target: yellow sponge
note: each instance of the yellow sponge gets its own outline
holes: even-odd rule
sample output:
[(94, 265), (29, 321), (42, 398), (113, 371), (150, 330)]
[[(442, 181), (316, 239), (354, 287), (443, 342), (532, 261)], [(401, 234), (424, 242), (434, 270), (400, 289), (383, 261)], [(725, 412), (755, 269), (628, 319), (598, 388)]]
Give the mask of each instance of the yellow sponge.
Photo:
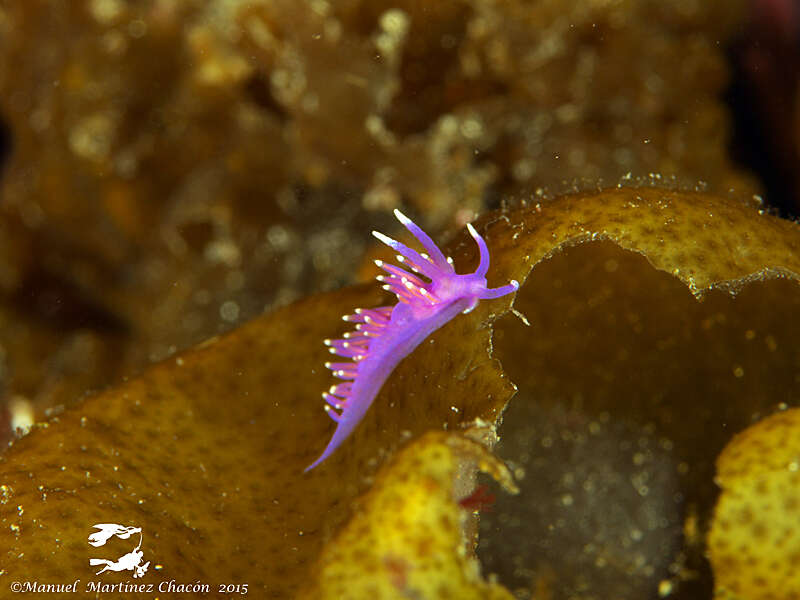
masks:
[(715, 577), (715, 598), (753, 600), (800, 597), (800, 474), (800, 409), (793, 409), (773, 415), (740, 433), (726, 447), (717, 460), (717, 482), (722, 489), (708, 538), (708, 550)]

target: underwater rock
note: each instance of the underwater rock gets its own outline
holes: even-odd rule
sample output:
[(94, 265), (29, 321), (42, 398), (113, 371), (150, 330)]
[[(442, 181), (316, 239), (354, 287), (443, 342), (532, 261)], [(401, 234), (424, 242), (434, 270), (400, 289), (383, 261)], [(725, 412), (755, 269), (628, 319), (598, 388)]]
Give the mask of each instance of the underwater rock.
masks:
[(714, 570), (715, 598), (730, 600), (745, 599), (789, 598), (800, 595), (800, 573), (797, 568), (800, 561), (800, 499), (797, 492), (800, 487), (800, 409), (794, 408), (768, 417), (736, 435), (719, 456), (717, 463), (717, 482), (722, 492), (715, 509), (708, 540), (709, 559)]
[[(414, 2), (295, 0), (161, 0), (148, 2), (33, 0), (0, 6), (0, 110), (11, 134), (11, 153), (3, 171), (0, 216), (0, 302), (30, 327), (31, 338), (0, 327), (0, 339), (10, 357), (6, 391), (30, 397), (40, 411), (73, 401), (85, 387), (100, 388), (155, 361), (299, 297), (348, 284), (366, 246), (359, 233), (390, 222), (390, 209), (404, 204), (429, 232), (461, 226), (476, 213), (539, 188), (577, 189), (655, 173), (721, 191), (757, 192), (759, 186), (729, 163), (727, 115), (720, 98), (728, 76), (722, 49), (743, 19), (745, 2), (599, 2), (589, 0)], [(42, 280), (76, 292), (70, 299), (79, 307), (93, 307), (123, 326), (110, 333), (93, 319), (73, 320), (65, 330), (27, 310), (53, 296)], [(63, 382), (70, 372), (48, 367), (67, 351), (75, 329), (91, 329), (99, 345), (120, 345), (112, 362), (87, 352), (81, 383)], [(21, 240), (8, 243), (8, 229)]]

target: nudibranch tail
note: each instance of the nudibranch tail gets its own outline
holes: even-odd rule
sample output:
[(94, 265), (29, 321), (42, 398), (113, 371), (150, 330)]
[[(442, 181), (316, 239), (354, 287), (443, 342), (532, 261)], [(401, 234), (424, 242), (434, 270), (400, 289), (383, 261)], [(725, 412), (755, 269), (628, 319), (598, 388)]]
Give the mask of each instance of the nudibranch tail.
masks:
[(355, 324), (355, 330), (344, 334), (341, 339), (324, 340), (330, 352), (353, 362), (330, 362), (325, 365), (340, 382), (322, 394), (328, 414), (337, 424), (334, 434), (320, 457), (305, 469), (310, 470), (326, 459), (343, 443), (356, 427), (374, 400), (382, 386), (399, 362), (432, 333), (460, 313), (472, 310), (481, 299), (494, 299), (516, 291), (520, 285), (514, 280), (499, 288), (487, 288), (485, 276), (490, 266), (489, 252), (485, 241), (470, 224), (466, 227), (478, 246), (480, 255), (478, 268), (474, 273), (461, 275), (456, 273), (450, 258), (445, 256), (426, 233), (399, 211), (395, 209), (395, 216), (415, 237), (428, 253), (421, 253), (376, 231), (372, 232), (374, 236), (398, 253), (397, 260), (403, 267), (388, 264), (379, 260), (374, 262), (387, 274), (376, 277), (398, 300), (397, 305), (366, 309), (356, 309), (352, 315), (344, 315), (344, 320)]

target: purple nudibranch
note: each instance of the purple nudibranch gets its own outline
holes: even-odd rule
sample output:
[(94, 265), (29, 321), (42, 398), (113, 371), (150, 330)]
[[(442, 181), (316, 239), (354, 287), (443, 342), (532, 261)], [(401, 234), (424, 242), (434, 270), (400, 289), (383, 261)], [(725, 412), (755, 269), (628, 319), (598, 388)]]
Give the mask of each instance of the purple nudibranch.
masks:
[(366, 309), (356, 309), (352, 315), (344, 315), (343, 320), (356, 323), (354, 331), (344, 334), (343, 339), (323, 340), (331, 353), (353, 361), (325, 364), (341, 382), (322, 394), (327, 403), (324, 408), (338, 425), (323, 454), (304, 471), (308, 471), (326, 459), (343, 443), (360, 422), (386, 380), (400, 361), (411, 352), (433, 332), (459, 314), (471, 312), (480, 300), (498, 298), (518, 290), (519, 284), (514, 280), (500, 288), (487, 288), (486, 276), (490, 262), (487, 244), (470, 223), (466, 227), (478, 246), (481, 258), (475, 273), (459, 275), (455, 272), (451, 258), (445, 256), (426, 233), (399, 211), (395, 210), (394, 215), (416, 238), (429, 254), (420, 253), (376, 231), (371, 232), (376, 238), (398, 252), (397, 259), (406, 269), (376, 259), (375, 264), (388, 274), (377, 277), (385, 289), (395, 294), (398, 300), (397, 305)]

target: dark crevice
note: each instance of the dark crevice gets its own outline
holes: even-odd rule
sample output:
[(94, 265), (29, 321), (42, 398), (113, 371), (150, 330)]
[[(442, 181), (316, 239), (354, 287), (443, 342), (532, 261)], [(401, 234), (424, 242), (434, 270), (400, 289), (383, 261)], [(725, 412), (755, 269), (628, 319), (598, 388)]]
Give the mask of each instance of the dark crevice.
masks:
[(747, 29), (730, 47), (727, 54), (731, 70), (731, 82), (724, 95), (724, 100), (730, 110), (733, 130), (730, 145), (730, 155), (739, 165), (754, 172), (764, 185), (766, 204), (785, 218), (800, 217), (800, 180), (796, 167), (800, 152), (796, 123), (799, 109), (796, 102), (800, 72), (800, 23), (790, 26), (770, 20), (769, 15), (754, 15)]
[(0, 177), (4, 172), (11, 153), (12, 145), (12, 137), (11, 130), (5, 119), (0, 116)]
[(56, 330), (69, 331), (79, 329), (86, 329), (113, 334), (124, 334), (128, 332), (128, 325), (118, 316), (87, 296), (79, 287), (58, 275), (39, 268), (28, 272), (18, 288), (11, 294), (10, 301), (22, 314), (26, 314)]
[(284, 121), (288, 118), (288, 114), (283, 106), (277, 100), (272, 93), (268, 77), (265, 73), (259, 72), (249, 79), (245, 85), (246, 91), (255, 104), (277, 117), (280, 121)]

